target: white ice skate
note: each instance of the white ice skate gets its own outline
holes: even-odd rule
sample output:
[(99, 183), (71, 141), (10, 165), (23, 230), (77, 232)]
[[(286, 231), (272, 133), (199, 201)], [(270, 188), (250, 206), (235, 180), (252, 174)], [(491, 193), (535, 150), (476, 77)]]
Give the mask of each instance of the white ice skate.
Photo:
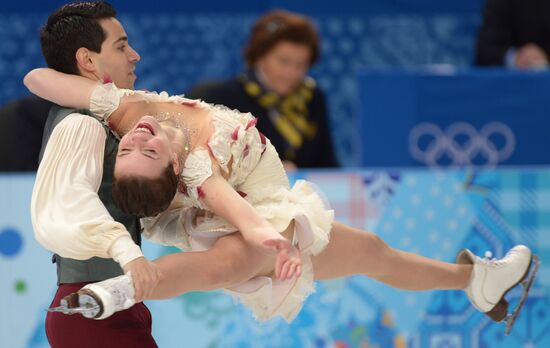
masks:
[[(506, 334), (509, 334), (528, 294), (528, 292), (537, 272), (539, 262), (537, 257), (533, 255), (528, 247), (522, 245), (518, 245), (510, 250), (502, 259), (493, 259), (489, 252), (483, 259), (476, 256), (467, 249), (462, 250), (458, 255), (456, 261), (459, 264), (473, 264), (472, 274), (468, 286), (464, 289), (468, 296), (472, 305), (482, 312), (487, 314), (490, 318), (498, 322), (505, 320), (507, 325)], [(507, 292), (521, 282), (523, 286), (523, 292), (519, 302), (512, 314), (508, 314), (508, 303), (504, 296)], [(536, 265), (529, 276), (529, 271), (533, 262)]]
[(80, 314), (85, 317), (99, 320), (104, 319), (110, 316), (114, 313), (129, 308), (135, 304), (134, 295), (135, 292), (131, 275), (129, 273), (124, 275), (99, 282), (86, 285), (77, 292), (67, 296), (60, 301), (60, 306), (48, 309), (49, 311), (60, 312), (66, 314)]

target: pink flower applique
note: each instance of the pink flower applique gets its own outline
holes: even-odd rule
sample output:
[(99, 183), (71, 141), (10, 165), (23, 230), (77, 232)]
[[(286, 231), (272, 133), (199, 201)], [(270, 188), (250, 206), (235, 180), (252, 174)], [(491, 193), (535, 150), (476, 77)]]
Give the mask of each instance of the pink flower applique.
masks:
[(182, 103), (181, 104), (185, 106), (194, 107), (197, 105), (197, 100), (188, 99), (184, 99)]
[(249, 144), (246, 144), (244, 149), (243, 150), (243, 156), (242, 156), (243, 158), (247, 156), (248, 156), (250, 148)]
[(256, 126), (256, 125), (258, 121), (256, 117), (255, 117), (249, 121), (246, 126), (245, 130), (247, 130), (252, 127)]
[(197, 191), (199, 199), (204, 199), (206, 195), (205, 194), (205, 193), (202, 188), (203, 187), (198, 186), (200, 187), (197, 187)]
[(236, 141), (238, 138), (238, 134), (240, 127), (241, 126), (237, 126), (233, 132), (232, 132), (231, 136), (232, 140)]

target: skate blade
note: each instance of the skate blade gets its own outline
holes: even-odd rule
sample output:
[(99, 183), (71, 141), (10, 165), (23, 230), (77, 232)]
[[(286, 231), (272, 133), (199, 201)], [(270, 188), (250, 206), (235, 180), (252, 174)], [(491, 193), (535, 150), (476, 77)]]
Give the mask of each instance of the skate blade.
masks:
[(507, 316), (505, 320), (506, 326), (505, 334), (509, 335), (524, 305), (529, 293), (531, 287), (537, 274), (540, 264), (539, 258), (535, 255), (533, 255), (531, 264), (530, 265), (533, 269), (529, 271), (527, 276), (521, 281), (521, 286), (523, 287), (522, 292), (520, 299), (513, 312)]
[(102, 311), (101, 304), (97, 302), (96, 298), (86, 290), (81, 290), (77, 293), (73, 293), (66, 296), (60, 300), (60, 305), (56, 307), (52, 307), (47, 309), (48, 312), (56, 312), (68, 315), (79, 314), (87, 318), (94, 318)]
[(93, 313), (99, 311), (100, 309), (99, 305), (94, 306), (76, 307), (70, 308), (66, 306), (62, 305), (61, 306), (48, 308), (47, 311), (50, 312), (57, 312), (69, 315), (78, 314), (79, 314), (86, 316), (90, 314), (88, 313)]

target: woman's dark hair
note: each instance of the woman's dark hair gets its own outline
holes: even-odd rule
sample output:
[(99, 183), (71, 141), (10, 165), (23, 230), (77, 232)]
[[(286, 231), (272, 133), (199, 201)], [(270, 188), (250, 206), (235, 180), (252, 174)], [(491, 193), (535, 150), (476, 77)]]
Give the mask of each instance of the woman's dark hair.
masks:
[(147, 217), (154, 216), (166, 210), (175, 196), (178, 185), (178, 176), (174, 172), (173, 165), (170, 163), (165, 169), (160, 177), (153, 179), (140, 176), (126, 176), (118, 178), (114, 176), (112, 191), (113, 199), (116, 206), (126, 213), (134, 215), (138, 217)]
[(317, 32), (313, 24), (307, 17), (283, 10), (274, 10), (266, 14), (258, 19), (253, 26), (250, 38), (245, 48), (244, 55), (246, 61), (249, 67), (254, 66), (257, 61), (268, 52), (277, 44), (282, 41), (288, 41), (293, 43), (306, 45), (310, 49), (311, 55), (309, 64), (312, 65), (318, 60), (320, 41)]
[(49, 67), (62, 72), (72, 74), (79, 74), (75, 56), (76, 52), (79, 48), (84, 47), (96, 53), (100, 53), (102, 44), (106, 38), (106, 34), (98, 21), (104, 19), (116, 17), (116, 11), (111, 5), (103, 1), (96, 2), (78, 2), (67, 4), (61, 7), (49, 16), (46, 25), (41, 29), (40, 38), (43, 55)]

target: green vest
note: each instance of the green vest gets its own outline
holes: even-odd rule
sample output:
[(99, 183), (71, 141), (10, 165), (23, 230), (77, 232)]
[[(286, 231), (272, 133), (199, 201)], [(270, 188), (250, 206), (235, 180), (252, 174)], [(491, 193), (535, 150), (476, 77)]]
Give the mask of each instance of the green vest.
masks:
[[(56, 254), (51, 259), (57, 266), (58, 283), (72, 283), (100, 281), (105, 279), (122, 275), (123, 271), (119, 264), (112, 259), (94, 257), (87, 260), (78, 260), (62, 257)], [(118, 148), (119, 141), (106, 125), (103, 126), (107, 135), (104, 154), (103, 173), (102, 181), (98, 193), (100, 199), (105, 206), (112, 217), (126, 227), (135, 243), (141, 246), (141, 230), (139, 219), (134, 216), (130, 215), (124, 213), (114, 205), (111, 192), (115, 159)], [(54, 105), (51, 109), (46, 122), (44, 130), (44, 134), (40, 156), (41, 159), (48, 140), (55, 126), (71, 113), (79, 113), (88, 115), (95, 118), (89, 110), (78, 110), (62, 108)]]

